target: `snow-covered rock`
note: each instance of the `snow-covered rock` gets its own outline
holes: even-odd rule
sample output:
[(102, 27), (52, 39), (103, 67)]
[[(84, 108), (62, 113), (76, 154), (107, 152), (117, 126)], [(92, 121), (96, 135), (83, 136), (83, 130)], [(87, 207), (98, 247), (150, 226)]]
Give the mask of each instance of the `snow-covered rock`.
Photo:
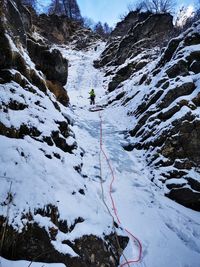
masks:
[[(116, 236), (112, 227), (113, 223), (112, 218), (107, 213), (101, 199), (91, 185), (85, 181), (82, 171), (84, 151), (78, 144), (73, 129), (73, 110), (68, 106), (69, 100), (64, 86), (67, 82), (68, 68), (68, 61), (64, 58), (59, 50), (46, 44), (47, 40), (37, 32), (33, 31), (32, 24), (27, 32), (23, 19), (25, 13), (31, 15), (21, 4), (18, 0), (3, 0), (0, 4), (1, 17), (0, 22), (0, 105), (1, 112), (0, 129), (0, 223), (1, 255), (7, 259), (18, 260), (24, 260), (55, 263), (59, 262), (71, 267), (93, 266), (111, 264), (108, 266), (117, 266), (122, 251), (117, 250)], [(128, 239), (123, 233), (119, 240), (122, 249), (127, 245)]]
[[(156, 47), (146, 49), (131, 58), (127, 58), (123, 64), (118, 66), (108, 66), (104, 69), (94, 69), (93, 62), (101, 54), (105, 44), (96, 39), (82, 50), (77, 50), (76, 41), (88, 35), (80, 35), (67, 45), (48, 47), (49, 42), (37, 29), (32, 33), (32, 27), (28, 30), (22, 29), (26, 36), (19, 35), (13, 20), (5, 21), (9, 12), (5, 11), (1, 17), (0, 46), (1, 63), (0, 76), (0, 106), (1, 110), (0, 139), (0, 219), (1, 255), (14, 261), (10, 261), (0, 258), (0, 264), (4, 266), (62, 266), (71, 267), (124, 266), (126, 259), (132, 261), (141, 260), (137, 265), (152, 267), (184, 266), (199, 267), (200, 255), (200, 228), (199, 213), (176, 203), (163, 195), (177, 190), (188, 199), (186, 205), (198, 210), (194, 194), (198, 195), (199, 178), (198, 167), (199, 152), (195, 150), (199, 145), (197, 129), (192, 126), (198, 126), (199, 85), (198, 58), (198, 40), (199, 24), (171, 42), (162, 55), (158, 57), (160, 50)], [(71, 104), (67, 107), (65, 103), (60, 103), (55, 91), (49, 91), (58, 81), (68, 91)], [(181, 151), (172, 147), (186, 134), (188, 139), (182, 145), (189, 147), (189, 156), (182, 158)], [(68, 67), (64, 64), (64, 69), (44, 69), (53, 61), (51, 52), (57, 55), (58, 65), (68, 62)], [(92, 86), (95, 90), (97, 106), (89, 109), (88, 93)], [(17, 1), (7, 0), (0, 3), (1, 7), (9, 1), (19, 16)], [(116, 87), (105, 94), (105, 90), (112, 81), (116, 82)], [(32, 46), (31, 50), (26, 47), (27, 35)], [(108, 159), (100, 151), (100, 143)], [(45, 63), (46, 52), (50, 62)], [(35, 49), (41, 56), (37, 59)], [(92, 111), (102, 110), (100, 114)], [(100, 116), (103, 121), (100, 128)], [(186, 114), (191, 111), (191, 117)], [(165, 130), (170, 134), (165, 136)], [(61, 51), (54, 53), (55, 49)], [(54, 74), (58, 75), (57, 81)], [(133, 73), (129, 72), (132, 67)]]
[[(200, 77), (199, 67), (200, 43), (200, 22), (198, 21), (193, 26), (184, 33), (170, 41), (167, 47), (159, 57), (155, 54), (151, 48), (148, 53), (148, 59), (153, 54), (152, 61), (147, 62), (138, 70), (136, 70), (136, 62), (143, 63), (143, 54), (139, 54), (138, 58), (133, 58), (126, 61), (124, 65), (118, 67), (117, 69), (112, 67), (106, 67), (107, 74), (110, 71), (113, 77), (108, 87), (108, 91), (116, 90), (109, 95), (108, 103), (114, 105), (123, 105), (127, 110), (127, 115), (134, 118), (134, 123), (129, 126), (131, 139), (125, 149), (132, 150), (135, 148), (141, 150), (146, 150), (146, 156), (148, 163), (153, 168), (152, 178), (158, 186), (162, 187), (167, 196), (186, 206), (199, 211), (200, 209), (200, 178), (199, 173), (200, 153), (199, 155), (200, 147), (199, 137), (200, 133), (199, 114), (199, 99)], [(133, 75), (129, 74), (129, 65), (134, 66), (135, 70)], [(175, 183), (175, 178), (180, 179), (181, 183)], [(127, 80), (120, 76), (121, 72)], [(112, 87), (114, 81), (117, 86)]]
[[(64, 15), (60, 16), (53, 14), (49, 15), (45, 14), (37, 15), (35, 11), (29, 7), (29, 11), (31, 12), (32, 18), (32, 22), (36, 31), (40, 34), (40, 38), (44, 38), (48, 40), (48, 42), (57, 44), (62, 45), (70, 45), (79, 50), (82, 49), (86, 49), (102, 38), (91, 30), (84, 28), (80, 22), (66, 18)], [(46, 24), (48, 26), (48, 30), (47, 28)]]

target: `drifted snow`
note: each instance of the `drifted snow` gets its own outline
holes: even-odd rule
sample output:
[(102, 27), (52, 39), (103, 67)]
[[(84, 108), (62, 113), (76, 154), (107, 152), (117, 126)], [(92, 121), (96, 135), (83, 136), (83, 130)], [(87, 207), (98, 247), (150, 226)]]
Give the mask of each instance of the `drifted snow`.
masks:
[[(1, 258), (0, 257), (1, 263), (0, 267), (28, 267), (30, 263), (27, 261), (9, 261), (5, 259)], [(46, 264), (42, 263), (34, 263), (34, 261), (31, 265), (31, 267), (67, 267), (63, 264), (50, 264), (44, 263)]]
[[(0, 136), (1, 160), (0, 175), (13, 178), (14, 205), (10, 211), (10, 222), (14, 218), (15, 223), (21, 225), (19, 211), (32, 209), (51, 203), (58, 206), (62, 218), (71, 223), (80, 216), (86, 220), (82, 223), (77, 224), (74, 230), (69, 234), (58, 233), (57, 240), (53, 244), (57, 249), (63, 252), (74, 254), (69, 248), (61, 246), (62, 240), (68, 239), (72, 240), (85, 234), (95, 234), (99, 236), (110, 231), (112, 224), (112, 219), (108, 213), (102, 201), (102, 194), (99, 175), (99, 137), (100, 127), (99, 112), (89, 112), (89, 89), (95, 88), (97, 104), (104, 104), (107, 99), (104, 88), (107, 82), (104, 73), (93, 68), (93, 60), (98, 57), (104, 46), (100, 42), (97, 52), (93, 49), (83, 52), (60, 48), (64, 56), (69, 59), (70, 68), (68, 82), (66, 86), (70, 98), (71, 108), (62, 110), (63, 114), (69, 114), (74, 123), (72, 129), (75, 133), (77, 142), (84, 152), (82, 173), (85, 178), (83, 178), (72, 168), (80, 162), (79, 156), (64, 153), (57, 148), (38, 143), (29, 137), (21, 141)], [(124, 136), (129, 127), (135, 123), (135, 119), (126, 115), (128, 108), (113, 105), (101, 112), (103, 120), (103, 145), (113, 167), (116, 178), (112, 192), (123, 228), (127, 228), (141, 241), (143, 248), (142, 262), (138, 264), (134, 264), (130, 266), (153, 267), (199, 267), (200, 259), (200, 213), (188, 209), (172, 201), (164, 196), (163, 190), (151, 182), (151, 170), (147, 169), (143, 153), (137, 151), (127, 152), (121, 147), (124, 142)], [(112, 208), (108, 192), (112, 177), (105, 159), (101, 155), (102, 165), (102, 174), (105, 199), (112, 212)], [(0, 196), (1, 202), (5, 200), (11, 180), (1, 178)], [(130, 242), (125, 252), (127, 259), (136, 259), (138, 255), (138, 247)], [(57, 149), (62, 158), (62, 162), (56, 159), (51, 160), (46, 158), (40, 150), (41, 147), (50, 154)], [(51, 223), (40, 216), (36, 216), (35, 220), (42, 226), (49, 227)], [(128, 81), (125, 85), (129, 94), (134, 94), (133, 82)], [(44, 117), (52, 112), (51, 106), (46, 99), (49, 108), (44, 113)], [(52, 131), (48, 127), (53, 127), (51, 120), (47, 120), (47, 132)], [(60, 267), (64, 265), (48, 264), (42, 264), (49, 267)], [(6, 208), (0, 206), (0, 213), (6, 215)], [(80, 188), (85, 189), (85, 196), (78, 193)], [(18, 267), (19, 263), (13, 263), (9, 262), (11, 267)], [(27, 157), (21, 158), (20, 153), (22, 149)], [(2, 266), (7, 267), (7, 261), (2, 260)], [(124, 230), (118, 233), (126, 235)], [(136, 99), (140, 100), (141, 92)], [(71, 195), (73, 191), (77, 191), (75, 195)], [(143, 86), (143, 90), (149, 89)], [(113, 98), (117, 92), (113, 92)], [(42, 265), (32, 265), (37, 267)]]
[[(126, 115), (128, 108), (121, 107), (117, 104), (101, 112), (103, 119), (103, 145), (114, 169), (116, 180), (113, 187), (113, 195), (123, 227), (129, 229), (141, 242), (143, 246), (143, 255), (142, 262), (138, 264), (133, 264), (130, 266), (163, 267), (199, 267), (200, 257), (200, 214), (176, 203), (165, 197), (163, 190), (151, 182), (151, 176), (150, 169), (146, 168), (146, 163), (142, 153), (135, 150), (132, 152), (127, 152), (122, 148), (127, 129), (135, 123), (134, 118)], [(76, 122), (74, 129), (79, 144), (86, 152), (83, 163), (83, 173), (89, 176), (86, 179), (90, 182), (101, 198), (101, 193), (100, 182), (98, 178), (99, 172), (99, 134), (100, 126), (99, 113), (88, 112), (89, 105), (88, 94), (90, 88), (94, 87), (97, 97), (97, 105), (106, 103), (106, 98), (104, 89), (109, 78), (103, 77), (103, 73), (93, 68), (93, 60), (97, 58), (99, 53), (94, 53), (94, 51), (82, 52), (68, 51), (62, 52), (69, 60), (71, 66), (69, 69), (69, 77), (67, 88), (74, 111), (74, 118)], [(108, 193), (110, 184), (112, 178), (106, 163), (102, 156), (104, 188), (106, 196), (106, 200), (112, 210), (110, 200)], [(139, 256), (137, 247), (130, 243), (126, 250), (126, 257), (130, 259), (135, 259)], [(125, 83), (126, 89), (130, 87), (130, 93), (133, 88), (133, 80)], [(147, 67), (150, 68), (155, 64), (154, 62)], [(143, 90), (149, 90), (145, 86)], [(118, 94), (113, 91), (113, 95)]]

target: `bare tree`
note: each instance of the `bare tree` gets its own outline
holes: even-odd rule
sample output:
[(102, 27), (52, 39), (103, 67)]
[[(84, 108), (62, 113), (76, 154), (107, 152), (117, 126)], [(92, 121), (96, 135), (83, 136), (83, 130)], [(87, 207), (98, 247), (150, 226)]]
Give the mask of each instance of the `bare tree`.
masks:
[(103, 26), (101, 22), (99, 22), (95, 25), (94, 30), (94, 32), (100, 35), (100, 36), (104, 36), (104, 30)]
[(127, 6), (128, 11), (130, 12), (135, 10), (135, 4), (133, 3), (129, 3)]
[(92, 19), (88, 17), (84, 17), (83, 20), (83, 25), (87, 28), (94, 29), (95, 23)]
[(145, 1), (139, 1), (136, 6), (137, 9), (147, 11), (154, 13), (171, 13), (174, 9), (175, 4), (174, 0), (149, 0)]
[(22, 4), (29, 6), (32, 6), (34, 9), (36, 6), (36, 0), (22, 0)]
[(105, 23), (103, 24), (104, 34), (105, 38), (108, 38), (109, 37), (111, 32), (112, 32), (112, 28), (107, 24), (109, 23)]

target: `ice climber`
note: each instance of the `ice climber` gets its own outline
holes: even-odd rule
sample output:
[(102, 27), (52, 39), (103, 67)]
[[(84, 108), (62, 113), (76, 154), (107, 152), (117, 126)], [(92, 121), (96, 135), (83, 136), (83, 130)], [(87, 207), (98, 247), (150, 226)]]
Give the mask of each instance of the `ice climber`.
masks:
[(91, 89), (90, 93), (89, 91), (90, 99), (90, 105), (94, 105), (95, 103), (95, 99), (96, 95), (95, 94), (94, 89)]

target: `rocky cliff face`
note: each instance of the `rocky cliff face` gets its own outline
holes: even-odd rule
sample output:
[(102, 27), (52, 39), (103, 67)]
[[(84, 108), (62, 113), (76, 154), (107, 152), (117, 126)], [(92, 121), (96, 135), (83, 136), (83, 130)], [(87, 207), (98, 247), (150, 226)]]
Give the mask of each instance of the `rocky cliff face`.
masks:
[[(127, 79), (136, 72), (140, 71), (147, 63), (151, 61), (156, 57), (157, 57), (160, 50), (166, 44), (173, 32), (172, 16), (168, 14), (143, 14), (139, 15), (136, 11), (130, 17), (128, 16), (123, 22), (119, 23), (117, 27), (114, 31), (114, 35), (121, 32), (125, 28), (126, 35), (112, 38), (112, 37), (105, 50), (102, 54), (100, 60), (95, 62), (94, 63), (96, 67), (108, 67), (107, 75), (111, 77), (108, 90), (111, 91), (118, 87), (119, 84)], [(111, 66), (112, 71), (109, 70)], [(134, 22), (133, 19), (129, 20), (134, 17)], [(129, 22), (126, 24), (126, 20)]]
[(111, 38), (116, 37), (121, 37), (125, 36), (128, 32), (136, 26), (136, 24), (140, 23), (144, 21), (151, 15), (153, 15), (149, 12), (142, 13), (135, 11), (133, 11), (129, 13), (122, 21), (118, 22), (114, 30), (113, 30), (111, 34)]
[[(99, 62), (96, 62), (97, 67), (108, 65), (114, 66), (124, 64), (125, 61), (136, 56), (146, 49), (156, 47), (156, 46), (163, 47), (167, 42), (169, 34), (173, 31), (172, 16), (168, 14), (155, 14), (153, 15), (149, 15), (147, 19), (140, 22), (140, 20), (135, 22), (126, 33), (126, 35), (118, 39), (111, 40), (105, 50), (102, 54)], [(119, 29), (122, 27), (118, 25)]]
[[(144, 22), (138, 24), (118, 43), (114, 46), (110, 45), (102, 55), (101, 59), (97, 64), (102, 65), (107, 64), (105, 68), (113, 77), (108, 86), (108, 91), (113, 91), (110, 95), (108, 103), (113, 104), (120, 103), (126, 107), (128, 116), (133, 116), (135, 121), (134, 125), (130, 125), (130, 143), (124, 149), (131, 150), (136, 149), (145, 151), (148, 164), (152, 169), (152, 180), (158, 186), (164, 189), (167, 196), (185, 206), (200, 211), (200, 179), (199, 170), (200, 156), (199, 127), (200, 119), (199, 115), (200, 57), (200, 21), (196, 22), (193, 26), (183, 34), (176, 38), (171, 40), (161, 55), (156, 54), (154, 46), (158, 45), (162, 33), (168, 27), (169, 33), (172, 28), (169, 15), (160, 15), (160, 18), (151, 16)], [(140, 44), (153, 39), (155, 39), (145, 46), (149, 53), (145, 52)], [(121, 66), (117, 67), (108, 67), (108, 65), (115, 65), (125, 63)], [(144, 25), (148, 22), (150, 23), (149, 27)], [(154, 49), (149, 48), (153, 45)], [(159, 38), (153, 38), (158, 35)], [(143, 39), (146, 36), (150, 37)]]
[[(49, 42), (52, 43), (62, 45), (66, 44), (72, 46), (76, 49), (86, 49), (92, 44), (100, 40), (100, 36), (94, 33), (89, 29), (84, 28), (79, 22), (75, 21), (69, 19), (64, 16), (58, 16), (53, 14), (51, 15), (42, 14), (38, 16), (35, 11), (31, 8), (29, 8), (32, 18), (33, 25), (35, 30)], [(48, 30), (46, 29), (48, 24)]]
[[(117, 249), (116, 237), (106, 222), (100, 238), (96, 236), (92, 226), (89, 235), (84, 235), (79, 232), (75, 234), (78, 225), (84, 227), (87, 215), (82, 211), (93, 209), (93, 205), (86, 198), (87, 191), (91, 194), (80, 174), (84, 152), (78, 147), (73, 130), (73, 121), (69, 115), (70, 111), (67, 107), (69, 102), (68, 96), (64, 86), (67, 82), (68, 62), (57, 49), (53, 48), (49, 45), (54, 39), (47, 40), (41, 35), (42, 31), (36, 31), (36, 26), (32, 23), (36, 18), (32, 17), (30, 11), (22, 6), (19, 0), (2, 0), (0, 4), (0, 104), (1, 115), (0, 130), (1, 170), (0, 221), (1, 255), (9, 259), (26, 259), (31, 261), (52, 262), (59, 262), (73, 267), (92, 266), (117, 266), (121, 253)], [(127, 244), (128, 238), (121, 236), (118, 241), (123, 249)], [(57, 28), (55, 21), (51, 21), (51, 27)], [(45, 24), (51, 18), (45, 17)], [(53, 36), (59, 40), (59, 36)], [(64, 35), (59, 41), (63, 41)]]
[[(50, 51), (50, 47), (49, 47), (43, 43), (40, 45), (30, 34), (32, 30), (31, 15), (27, 9), (21, 5), (20, 1), (15, 2), (9, 1), (8, 2), (2, 1), (1, 6), (1, 37), (1, 47), (0, 52), (1, 58), (1, 62), (0, 66), (1, 70), (1, 79), (5, 82), (10, 81), (14, 81), (23, 86), (29, 82), (38, 87), (41, 91), (46, 93), (50, 89), (61, 102), (67, 105), (69, 100), (66, 92), (62, 86), (67, 82), (67, 61), (63, 59), (59, 51), (57, 50)], [(30, 64), (31, 58), (36, 65)], [(43, 71), (43, 75), (38, 71)], [(53, 82), (56, 86), (51, 86)], [(12, 68), (15, 71), (11, 71)], [(27, 49), (29, 53), (25, 50)]]
[[(170, 190), (167, 194), (169, 197), (186, 206), (200, 211), (200, 196), (199, 169), (200, 158), (199, 149), (200, 144), (198, 136), (199, 136), (199, 86), (200, 71), (199, 64), (200, 40), (200, 24), (198, 21), (193, 27), (181, 36), (171, 41), (152, 72), (147, 78), (146, 82), (151, 84), (152, 82), (158, 80), (154, 86), (150, 86), (150, 91), (144, 96), (143, 101), (134, 112), (138, 119), (138, 124), (131, 132), (132, 136), (139, 136), (138, 148), (155, 149), (156, 154), (150, 162), (160, 171), (162, 170), (160, 179), (166, 186)], [(168, 170), (167, 166), (173, 167)]]

